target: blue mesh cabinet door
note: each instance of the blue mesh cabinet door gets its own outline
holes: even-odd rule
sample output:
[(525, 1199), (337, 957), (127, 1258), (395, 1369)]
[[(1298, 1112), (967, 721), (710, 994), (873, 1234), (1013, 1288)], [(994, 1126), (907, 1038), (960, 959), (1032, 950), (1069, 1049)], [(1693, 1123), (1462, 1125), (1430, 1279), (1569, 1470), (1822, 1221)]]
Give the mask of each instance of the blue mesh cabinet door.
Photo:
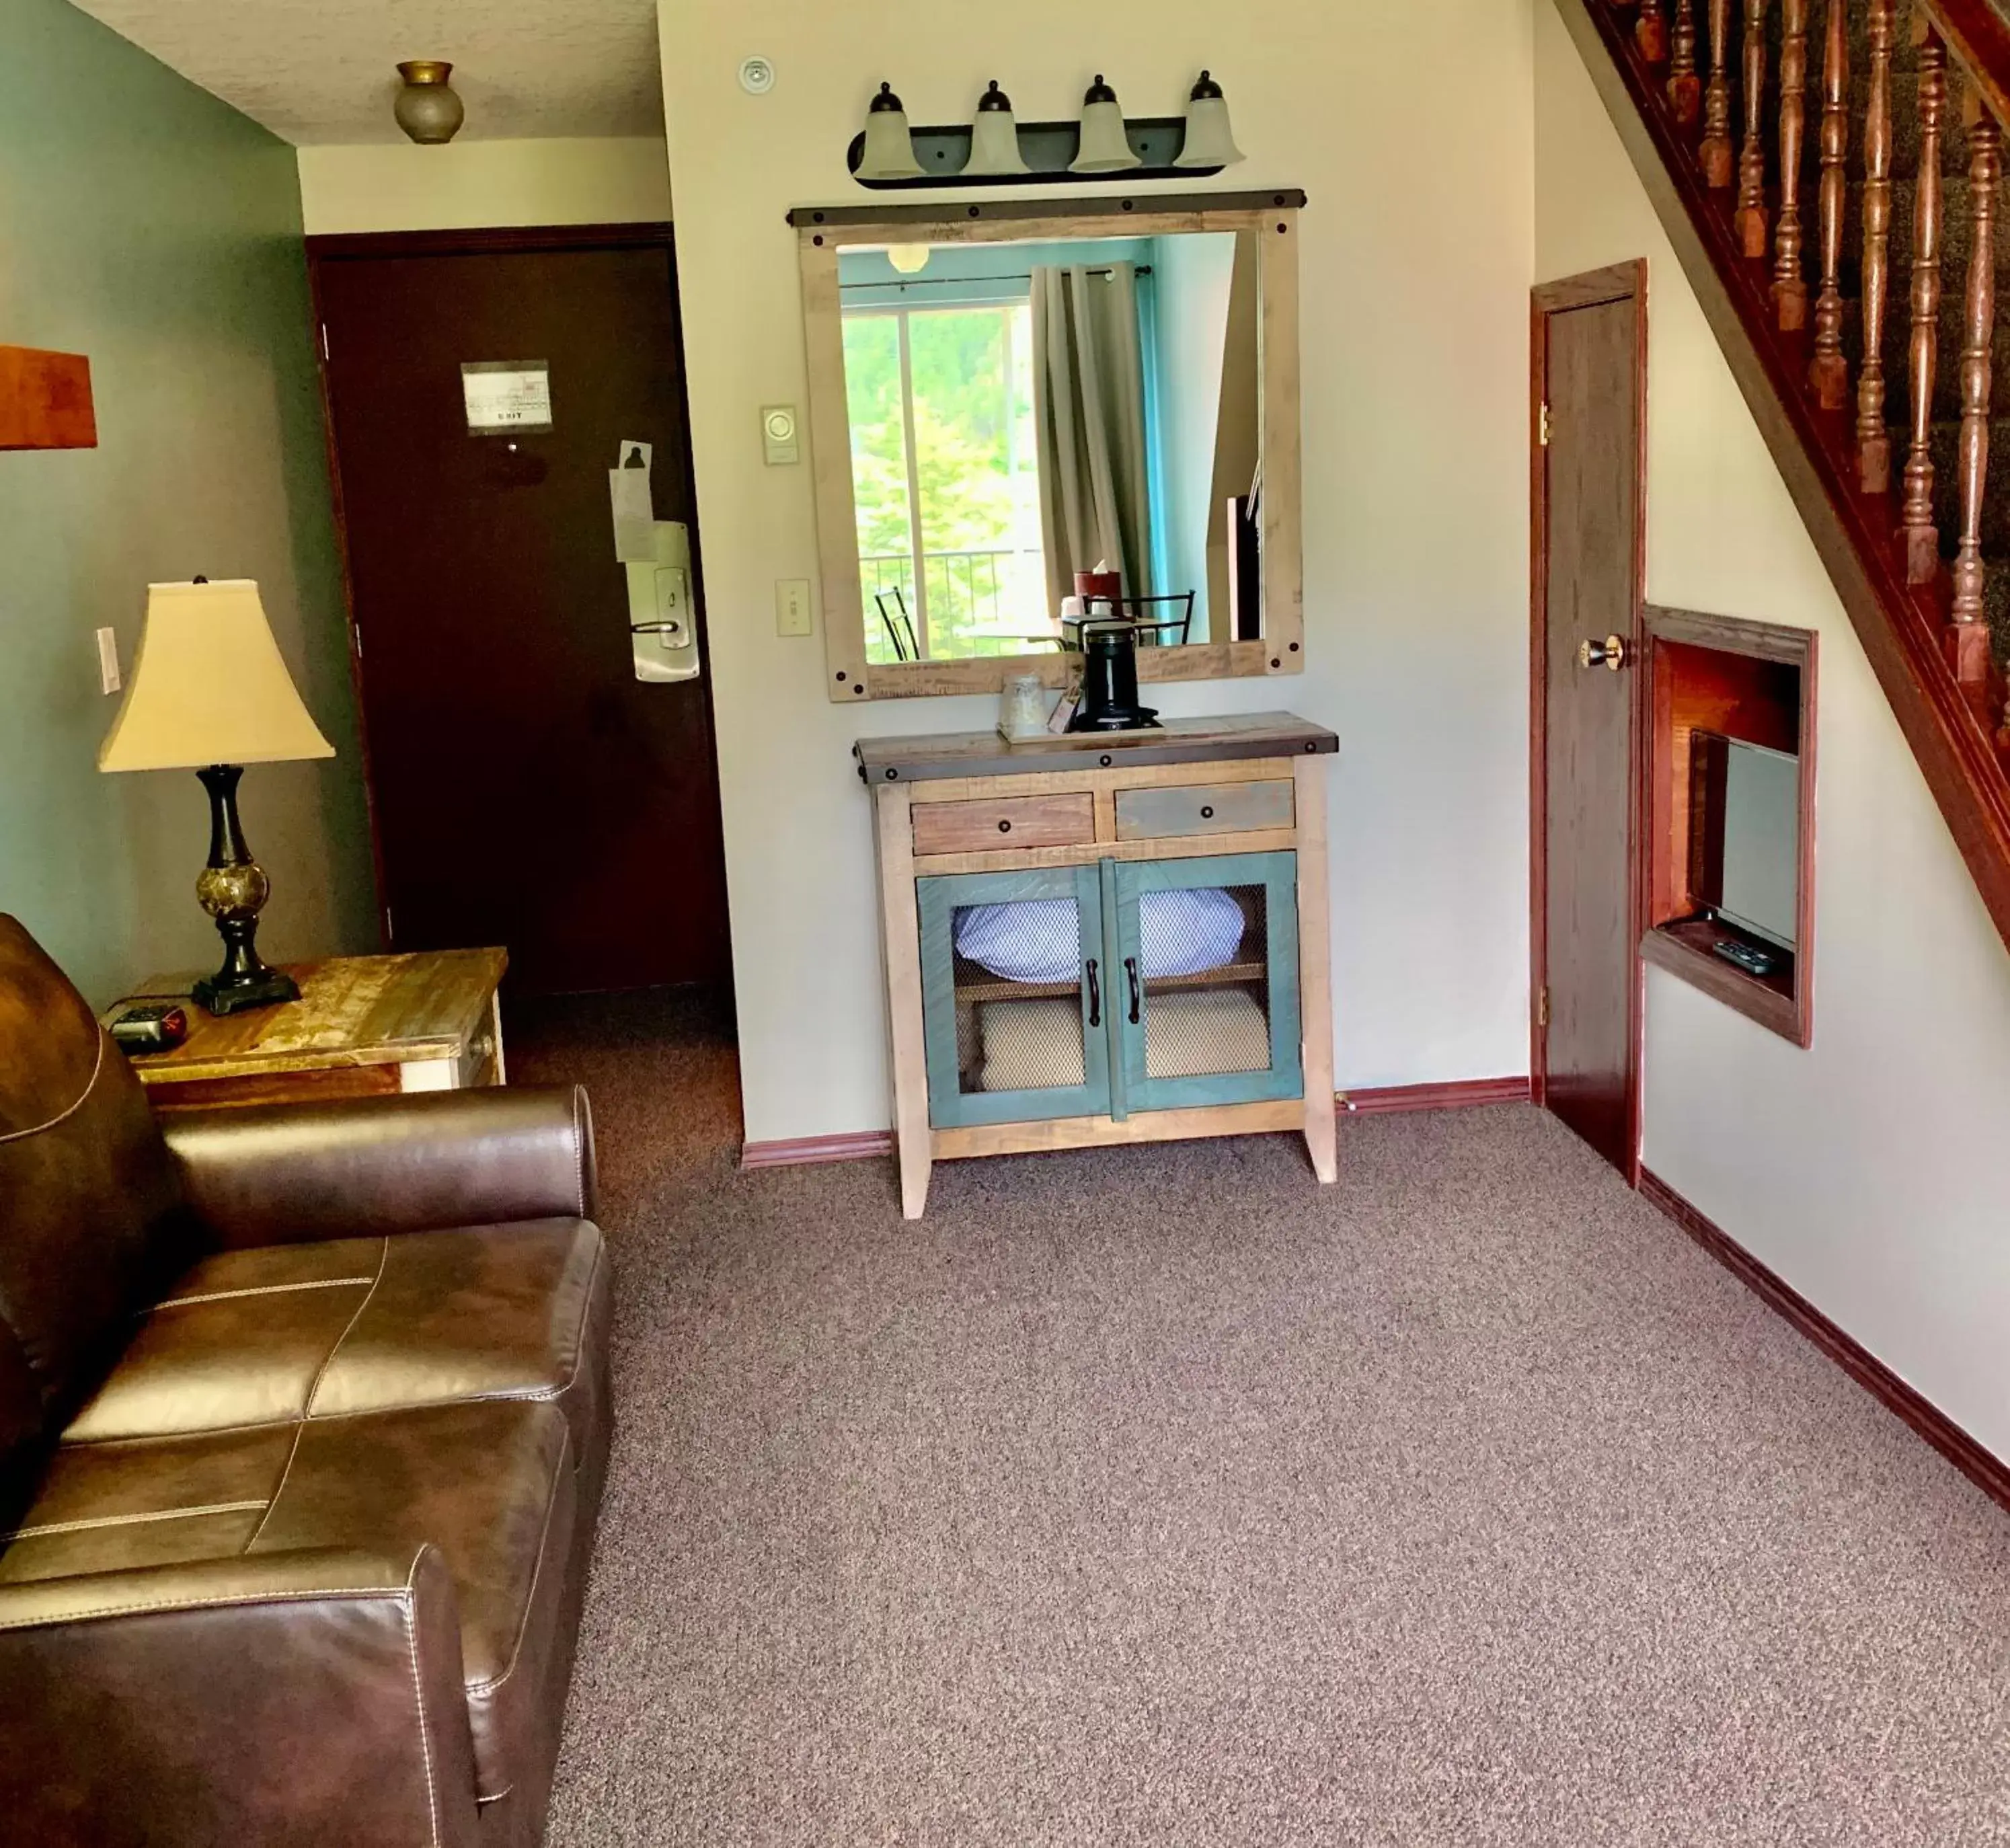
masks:
[(917, 881), (930, 1121), (937, 1128), (1106, 1114), (1111, 1107), (1107, 1010), (1110, 1004), (1099, 869), (1094, 866), (929, 877)]
[(1113, 866), (1110, 1005), (1117, 1012), (1117, 1089), (1130, 1112), (1285, 1099), (1302, 1096), (1294, 853), (1282, 852), (1120, 863)]

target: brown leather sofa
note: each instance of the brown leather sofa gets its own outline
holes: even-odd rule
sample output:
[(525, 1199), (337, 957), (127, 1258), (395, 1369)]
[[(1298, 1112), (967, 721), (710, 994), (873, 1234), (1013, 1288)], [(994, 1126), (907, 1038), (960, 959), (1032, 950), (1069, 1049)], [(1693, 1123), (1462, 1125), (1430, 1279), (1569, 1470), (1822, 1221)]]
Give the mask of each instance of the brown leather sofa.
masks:
[(96, 1848), (519, 1848), (542, 1837), (609, 1431), (608, 1263), (595, 1226), (591, 1119), (578, 1090), (504, 1089), (314, 1106), (153, 1114), (140, 1086), (81, 998), (14, 920), (0, 916), (0, 1843)]

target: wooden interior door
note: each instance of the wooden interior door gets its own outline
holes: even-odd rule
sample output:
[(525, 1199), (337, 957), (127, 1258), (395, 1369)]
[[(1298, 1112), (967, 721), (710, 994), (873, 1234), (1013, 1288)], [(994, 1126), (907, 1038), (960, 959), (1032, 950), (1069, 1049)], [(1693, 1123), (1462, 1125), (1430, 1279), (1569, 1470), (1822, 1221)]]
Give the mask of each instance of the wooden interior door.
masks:
[[(655, 517), (692, 526), (694, 601), (704, 651), (680, 339), (669, 228), (640, 226), (563, 231), (311, 239), (347, 563), (385, 939), (396, 950), (501, 944), (510, 951), (513, 984), (534, 993), (617, 989), (726, 979), (729, 939), (708, 681), (643, 683), (634, 674), (626, 570), (616, 554), (607, 474), (624, 439), (652, 444)], [(463, 396), (463, 363), (542, 361), (549, 368), (550, 428), (475, 434)]]
[(1538, 1100), (1632, 1178), (1638, 1167), (1641, 983), (1635, 837), (1644, 409), (1644, 265), (1628, 265), (1537, 289), (1534, 300), (1536, 587), (1533, 663), (1535, 1082)]

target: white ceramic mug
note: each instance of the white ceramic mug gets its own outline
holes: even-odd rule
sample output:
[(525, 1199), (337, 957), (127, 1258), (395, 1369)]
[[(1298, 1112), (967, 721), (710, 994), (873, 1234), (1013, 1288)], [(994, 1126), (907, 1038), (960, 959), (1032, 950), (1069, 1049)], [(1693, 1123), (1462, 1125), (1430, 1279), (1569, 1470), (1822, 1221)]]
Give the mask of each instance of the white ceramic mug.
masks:
[(1007, 739), (1018, 741), (1042, 737), (1046, 731), (1048, 710), (1045, 687), (1038, 674), (1025, 674), (1008, 678), (1002, 691), (999, 730)]

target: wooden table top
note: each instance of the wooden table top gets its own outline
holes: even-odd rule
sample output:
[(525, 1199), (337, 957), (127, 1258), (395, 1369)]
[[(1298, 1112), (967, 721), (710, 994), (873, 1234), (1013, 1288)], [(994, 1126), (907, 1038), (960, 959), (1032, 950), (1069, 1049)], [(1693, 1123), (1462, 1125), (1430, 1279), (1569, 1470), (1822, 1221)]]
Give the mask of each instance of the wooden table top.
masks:
[(853, 746), (861, 780), (870, 784), (939, 778), (1014, 775), (1099, 766), (1106, 756), (1112, 766), (1161, 765), (1333, 753), (1339, 748), (1336, 734), (1285, 712), (1166, 720), (1160, 727), (1113, 733), (1078, 733), (1010, 741), (996, 731), (860, 739)]
[[(282, 966), (301, 988), (300, 1000), (219, 1018), (188, 1001), (189, 1036), (179, 1048), (133, 1057), (133, 1068), (147, 1082), (156, 1083), (460, 1057), (471, 1036), (486, 1024), (509, 958), (501, 947), (320, 960)], [(187, 999), (194, 977), (165, 976), (151, 979), (107, 1011), (106, 1020), (129, 1003), (147, 999)]]

